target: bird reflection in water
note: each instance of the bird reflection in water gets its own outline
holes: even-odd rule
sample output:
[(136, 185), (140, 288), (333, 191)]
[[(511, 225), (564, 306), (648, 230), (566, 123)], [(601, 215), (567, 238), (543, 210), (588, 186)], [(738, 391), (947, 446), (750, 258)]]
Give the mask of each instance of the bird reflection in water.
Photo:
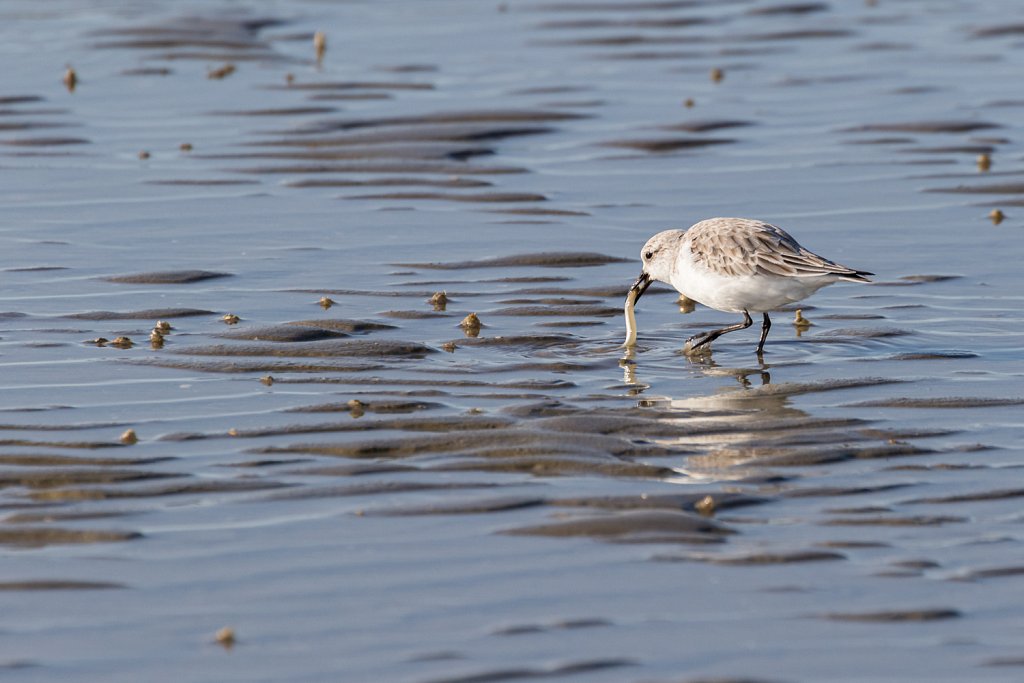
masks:
[[(732, 376), (744, 389), (755, 385), (750, 378), (756, 376), (758, 385), (763, 386), (771, 384), (771, 375), (769, 370), (771, 366), (762, 361), (758, 361), (758, 367), (725, 367), (718, 364), (713, 358), (710, 352), (694, 355), (679, 351), (678, 355), (682, 356), (690, 367), (697, 369), (709, 376)], [(623, 370), (623, 383), (629, 387), (631, 395), (637, 395), (650, 386), (637, 380), (636, 369), (636, 347), (627, 347), (624, 351), (619, 363)]]

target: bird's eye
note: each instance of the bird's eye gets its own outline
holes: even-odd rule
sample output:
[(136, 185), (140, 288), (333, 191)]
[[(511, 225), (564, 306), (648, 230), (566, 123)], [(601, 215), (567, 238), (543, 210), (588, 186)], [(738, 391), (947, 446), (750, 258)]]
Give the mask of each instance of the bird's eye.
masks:
[(645, 260), (649, 260), (653, 258), (654, 252), (652, 251), (648, 251), (644, 253), (644, 258)]

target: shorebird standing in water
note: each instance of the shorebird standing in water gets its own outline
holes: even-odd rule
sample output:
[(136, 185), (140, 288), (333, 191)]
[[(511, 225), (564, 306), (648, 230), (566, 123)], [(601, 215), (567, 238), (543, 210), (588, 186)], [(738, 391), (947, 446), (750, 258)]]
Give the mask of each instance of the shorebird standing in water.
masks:
[(691, 352), (707, 345), (726, 333), (752, 326), (751, 312), (763, 314), (763, 322), (757, 352), (761, 356), (771, 324), (768, 312), (787, 304), (802, 300), (821, 288), (838, 281), (867, 282), (870, 272), (852, 269), (824, 258), (804, 248), (784, 230), (764, 222), (745, 218), (712, 218), (697, 223), (687, 230), (666, 230), (651, 237), (640, 251), (644, 269), (627, 294), (625, 308), (627, 327), (626, 347), (636, 343), (636, 328), (633, 307), (654, 280), (668, 283), (688, 298), (713, 309), (744, 314), (743, 322), (697, 335), (687, 341), (687, 351)]

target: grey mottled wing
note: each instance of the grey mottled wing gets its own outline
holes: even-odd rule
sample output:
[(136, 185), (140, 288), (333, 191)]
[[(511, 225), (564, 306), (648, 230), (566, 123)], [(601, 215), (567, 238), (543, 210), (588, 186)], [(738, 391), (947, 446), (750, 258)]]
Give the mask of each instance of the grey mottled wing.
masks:
[(707, 220), (697, 224), (687, 231), (694, 259), (718, 274), (736, 276), (760, 274), (787, 277), (809, 277), (827, 275), (863, 280), (862, 273), (833, 262), (805, 249), (791, 236), (780, 228), (763, 222), (746, 219), (733, 219), (721, 218)]

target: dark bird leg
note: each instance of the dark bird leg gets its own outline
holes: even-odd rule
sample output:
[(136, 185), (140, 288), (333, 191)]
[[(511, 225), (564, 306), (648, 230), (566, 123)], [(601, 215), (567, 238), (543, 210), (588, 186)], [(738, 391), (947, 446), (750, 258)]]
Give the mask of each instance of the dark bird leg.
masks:
[(767, 312), (763, 312), (763, 324), (759, 343), (757, 349), (757, 355), (759, 356), (763, 355), (763, 348), (771, 326), (771, 322)]
[(699, 335), (690, 338), (688, 341), (691, 351), (710, 343), (726, 333), (748, 328), (753, 322), (748, 312), (744, 309), (744, 319), (742, 323), (715, 330)]

